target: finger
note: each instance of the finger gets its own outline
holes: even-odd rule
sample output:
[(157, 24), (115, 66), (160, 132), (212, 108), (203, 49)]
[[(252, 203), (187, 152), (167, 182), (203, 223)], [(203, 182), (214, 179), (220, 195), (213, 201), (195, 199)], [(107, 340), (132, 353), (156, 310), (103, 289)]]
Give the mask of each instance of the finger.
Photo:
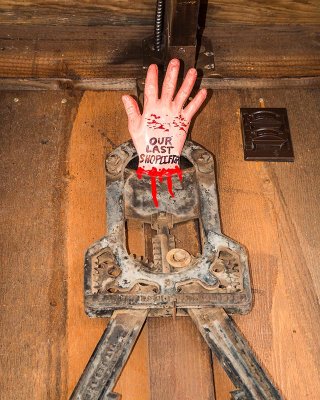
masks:
[(191, 68), (193, 69), (189, 69), (185, 78), (174, 100), (175, 106), (179, 109), (177, 110), (181, 110), (184, 104), (189, 97), (195, 83), (197, 76), (197, 72), (195, 68)]
[(145, 105), (149, 102), (154, 102), (159, 99), (158, 98), (158, 68), (156, 64), (151, 64), (148, 69), (147, 75), (145, 81), (144, 100)]
[(169, 63), (168, 65), (163, 84), (161, 96), (161, 100), (165, 103), (168, 103), (172, 101), (176, 87), (179, 71), (180, 63), (178, 59), (172, 59)]
[(124, 95), (123, 97), (122, 95), (122, 99), (128, 119), (128, 124), (129, 130), (136, 127), (139, 124), (141, 116), (139, 108), (137, 103), (132, 97), (128, 95)]
[(201, 89), (194, 98), (182, 112), (182, 116), (188, 121), (191, 121), (192, 118), (199, 109), (205, 100), (207, 95), (207, 90), (205, 89)]

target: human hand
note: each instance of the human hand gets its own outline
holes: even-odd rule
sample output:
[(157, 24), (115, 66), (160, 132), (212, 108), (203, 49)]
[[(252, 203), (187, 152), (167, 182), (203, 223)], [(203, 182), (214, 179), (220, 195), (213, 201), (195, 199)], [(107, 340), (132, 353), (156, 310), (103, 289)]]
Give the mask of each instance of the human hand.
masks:
[(207, 93), (206, 89), (201, 89), (188, 105), (184, 109), (183, 107), (190, 95), (197, 77), (197, 71), (193, 68), (189, 70), (179, 90), (174, 99), (180, 64), (179, 59), (172, 59), (168, 65), (163, 85), (160, 100), (158, 96), (158, 67), (154, 64), (149, 66), (145, 82), (143, 115), (141, 115), (137, 102), (130, 96), (126, 95), (122, 97), (123, 102), (128, 118), (128, 128), (139, 157), (139, 166), (137, 172), (139, 178), (145, 173), (151, 177), (152, 194), (155, 206), (158, 206), (156, 191), (156, 177), (161, 181), (163, 176), (167, 176), (168, 192), (173, 196), (171, 176), (175, 173), (182, 179), (182, 173), (179, 167), (180, 157), (192, 117), (199, 109), (206, 97)]
[(127, 95), (122, 98), (128, 118), (128, 128), (139, 156), (139, 167), (145, 170), (150, 170), (155, 167), (158, 171), (162, 169), (173, 169), (179, 165), (179, 159), (187, 134), (191, 119), (198, 110), (204, 101), (207, 93), (205, 89), (200, 90), (191, 102), (184, 109), (183, 106), (189, 97), (195, 83), (197, 75), (197, 71), (193, 68), (189, 70), (175, 98), (173, 99), (176, 87), (179, 71), (179, 59), (172, 59), (168, 66), (164, 81), (160, 100), (158, 97), (158, 67), (154, 64), (150, 65), (147, 74), (145, 84), (143, 113), (141, 116), (138, 105), (132, 97)]

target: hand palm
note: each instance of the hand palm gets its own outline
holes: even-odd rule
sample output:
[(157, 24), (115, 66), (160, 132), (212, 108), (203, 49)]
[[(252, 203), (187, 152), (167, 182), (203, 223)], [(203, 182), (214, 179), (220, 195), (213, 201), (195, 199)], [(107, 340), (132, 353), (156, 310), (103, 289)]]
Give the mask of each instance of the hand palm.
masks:
[(191, 119), (198, 110), (206, 98), (206, 89), (200, 90), (191, 102), (184, 109), (183, 106), (189, 97), (194, 85), (197, 76), (196, 69), (189, 70), (179, 90), (174, 99), (173, 98), (175, 92), (179, 71), (179, 60), (173, 58), (168, 66), (164, 81), (160, 100), (158, 97), (158, 70), (156, 65), (151, 65), (148, 70), (145, 85), (143, 114), (141, 115), (136, 101), (130, 96), (123, 96), (123, 101), (128, 118), (128, 127), (139, 157), (139, 169), (140, 173), (146, 173), (154, 178), (152, 183), (155, 190), (155, 177), (166, 175), (168, 178), (168, 187), (172, 184), (169, 178), (173, 172), (179, 171), (179, 159), (187, 134)]

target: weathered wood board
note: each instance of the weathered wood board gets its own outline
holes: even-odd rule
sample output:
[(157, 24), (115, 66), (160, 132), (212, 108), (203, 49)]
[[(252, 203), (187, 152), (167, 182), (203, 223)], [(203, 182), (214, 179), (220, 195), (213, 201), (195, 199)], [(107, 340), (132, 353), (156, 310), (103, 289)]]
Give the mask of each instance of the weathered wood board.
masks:
[[(1, 372), (5, 379), (0, 394), (1, 399), (67, 399), (107, 322), (86, 318), (83, 309), (83, 254), (87, 246), (105, 233), (105, 193), (104, 156), (115, 146), (128, 139), (125, 116), (121, 104), (119, 92), (87, 92), (82, 94), (59, 92), (2, 92), (0, 110), (2, 116), (1, 137), (2, 161), (1, 184), (3, 203), (1, 266)], [(192, 138), (215, 154), (217, 179), (223, 232), (246, 246), (249, 252), (255, 301), (253, 311), (248, 315), (234, 318), (263, 365), (270, 373), (286, 400), (320, 398), (318, 332), (320, 324), (319, 300), (320, 278), (317, 262), (320, 251), (319, 178), (320, 89), (263, 89), (258, 90), (215, 90), (194, 124)], [(116, 388), (123, 394), (123, 400), (213, 399), (211, 357), (202, 340), (188, 319), (178, 318), (175, 324), (170, 318), (149, 320)], [(296, 158), (294, 163), (243, 162), (239, 115), (239, 107), (256, 107), (261, 96), (265, 99), (266, 106), (287, 107)], [(214, 367), (216, 400), (225, 400), (228, 396), (226, 380), (219, 367)], [(141, 246), (137, 235), (135, 246)]]
[(66, 163), (67, 151), (72, 125), (82, 93), (74, 94), (61, 92), (0, 92), (0, 128), (1, 174), (0, 183), (1, 205), (0, 332), (0, 371), (1, 381), (0, 400), (29, 399), (64, 399), (67, 388), (67, 298), (66, 229), (65, 198), (67, 181), (66, 172)]
[[(87, 89), (100, 90), (125, 88), (130, 84), (134, 88), (135, 79), (144, 76), (145, 72), (142, 68), (142, 40), (152, 35), (153, 26), (94, 26), (84, 27), (72, 26), (14, 25), (10, 26), (2, 25), (0, 29), (0, 87), (7, 88), (13, 87), (45, 89)], [(226, 86), (230, 79), (251, 78), (275, 79), (275, 78), (303, 80), (320, 77), (319, 25), (276, 25), (272, 26), (224, 25), (219, 24), (205, 29), (203, 34), (212, 40), (216, 70), (209, 70), (199, 66), (207, 76), (216, 77), (210, 84), (219, 85), (223, 80)], [(132, 82), (124, 82), (124, 78), (131, 78)], [(248, 81), (242, 86), (247, 87)]]
[[(153, 24), (155, 12), (156, 1), (152, 0), (135, 1), (125, 0), (118, 1), (112, 0), (68, 0), (68, 2), (57, 0), (52, 1), (40, 0), (27, 1), (23, 0), (7, 0), (0, 3), (0, 24), (21, 24), (28, 25), (32, 24), (55, 25), (97, 26), (106, 25), (148, 25)], [(201, 15), (206, 14), (206, 25), (213, 26), (220, 23), (268, 24), (310, 24), (319, 23), (320, 17), (319, 4), (317, 0), (300, 1), (296, 0), (270, 0), (266, 2), (255, 0), (249, 2), (245, 0), (201, 0)]]

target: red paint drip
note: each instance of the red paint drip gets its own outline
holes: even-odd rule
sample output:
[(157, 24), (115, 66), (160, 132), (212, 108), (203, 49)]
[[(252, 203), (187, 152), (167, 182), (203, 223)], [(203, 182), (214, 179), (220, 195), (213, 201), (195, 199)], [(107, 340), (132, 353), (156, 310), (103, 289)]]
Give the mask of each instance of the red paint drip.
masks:
[(146, 170), (140, 166), (136, 171), (138, 179), (142, 178), (143, 174), (150, 176), (151, 180), (151, 188), (152, 196), (155, 207), (158, 207), (157, 191), (156, 180), (157, 177), (161, 183), (162, 182), (164, 175), (167, 179), (167, 186), (169, 194), (174, 197), (172, 186), (172, 175), (176, 174), (182, 182), (182, 170), (177, 166), (174, 168), (167, 169), (165, 168), (158, 170), (154, 167), (150, 170)]
[(151, 117), (154, 117), (152, 118), (147, 118), (147, 124), (148, 128), (155, 130), (158, 129), (167, 131), (167, 129), (165, 127), (163, 122), (157, 121), (155, 120), (160, 118), (160, 116), (158, 116), (155, 114), (151, 114)]
[(167, 185), (168, 191), (172, 198), (173, 196), (174, 198), (174, 195), (172, 187), (172, 178), (171, 176), (167, 176)]
[(177, 128), (179, 128), (179, 130), (184, 131), (186, 133), (187, 131), (188, 123), (184, 117), (181, 116), (177, 116), (173, 121), (173, 126)]
[(155, 205), (155, 207), (158, 207), (157, 192), (156, 182), (156, 178), (155, 176), (151, 176), (151, 188), (153, 201)]

